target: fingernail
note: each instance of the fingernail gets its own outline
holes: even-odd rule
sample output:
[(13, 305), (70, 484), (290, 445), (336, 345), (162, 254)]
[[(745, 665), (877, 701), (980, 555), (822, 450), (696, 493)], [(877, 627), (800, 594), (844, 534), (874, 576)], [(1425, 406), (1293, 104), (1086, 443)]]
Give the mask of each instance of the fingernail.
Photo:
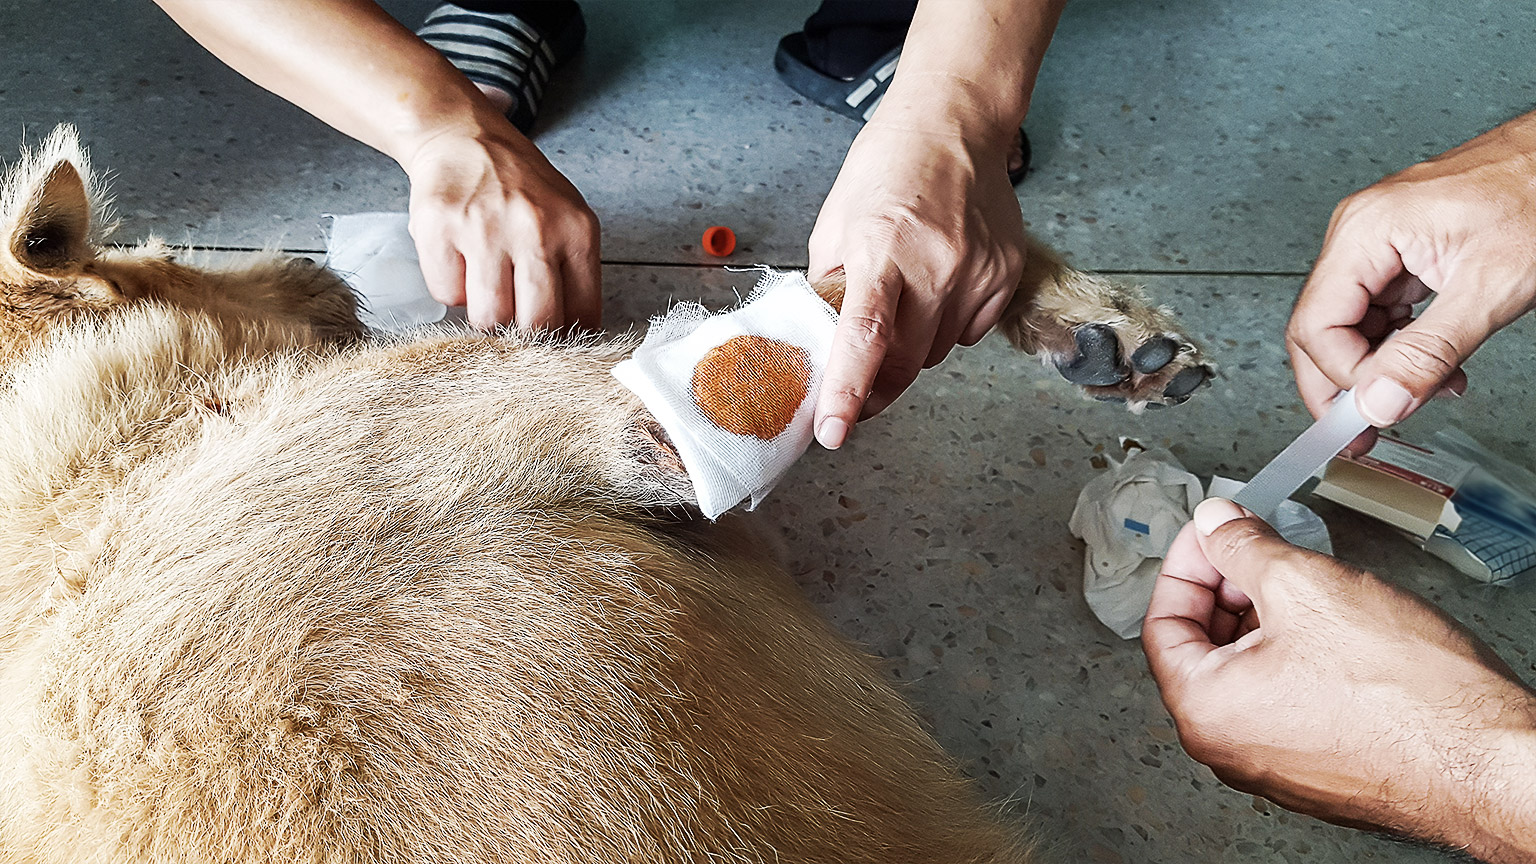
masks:
[(1193, 514), (1193, 520), (1199, 533), (1203, 535), (1208, 535), (1227, 522), (1244, 517), (1241, 508), (1231, 501), (1221, 498), (1208, 498), (1198, 504)]
[(1403, 386), (1388, 378), (1377, 378), (1368, 384), (1361, 394), (1358, 406), (1361, 415), (1375, 426), (1380, 427), (1388, 426), (1405, 418), (1414, 406), (1415, 399)]
[(822, 423), (817, 432), (817, 439), (825, 449), (836, 450), (844, 443), (849, 428), (845, 421), (837, 417), (828, 417)]

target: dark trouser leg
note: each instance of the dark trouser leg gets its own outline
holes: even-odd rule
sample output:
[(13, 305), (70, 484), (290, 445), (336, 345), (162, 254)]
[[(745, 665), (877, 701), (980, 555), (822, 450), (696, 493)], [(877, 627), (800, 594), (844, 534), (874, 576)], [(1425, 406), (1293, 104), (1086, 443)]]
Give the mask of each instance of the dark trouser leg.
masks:
[(918, 0), (823, 0), (818, 10), (807, 19), (804, 28), (809, 58), (812, 64), (828, 75), (841, 78), (850, 78), (863, 72), (878, 58), (904, 40)]
[(492, 14), (511, 14), (544, 33), (554, 32), (557, 27), (570, 19), (578, 10), (577, 0), (450, 0), (456, 5), (469, 10)]

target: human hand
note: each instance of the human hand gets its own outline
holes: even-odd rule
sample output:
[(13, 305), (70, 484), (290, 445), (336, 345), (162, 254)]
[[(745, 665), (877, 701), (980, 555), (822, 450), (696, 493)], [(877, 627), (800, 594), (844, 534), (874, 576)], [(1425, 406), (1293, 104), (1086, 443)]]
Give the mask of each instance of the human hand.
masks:
[(947, 120), (918, 113), (915, 106), (892, 101), (895, 85), (873, 117), (859, 133), (821, 210), (809, 242), (809, 274), (813, 282), (841, 268), (847, 281), (833, 348), (818, 399), (814, 423), (817, 439), (831, 450), (841, 445), (851, 425), (884, 409), (926, 368), (940, 362), (956, 344), (974, 345), (996, 323), (1016, 289), (1024, 265), (1025, 243), (1019, 205), (1005, 171), (1015, 129), (982, 129), (966, 118)]
[[(1459, 367), (1489, 336), (1536, 306), (1536, 152), (1535, 114), (1514, 120), (1440, 156), (1404, 170), (1346, 198), (1335, 210), (1320, 254), (1296, 304), (1287, 331), (1287, 343), (1301, 395), (1314, 416), (1321, 415), (1336, 392), (1355, 386), (1362, 415), (1379, 427), (1402, 420), (1435, 394), (1463, 392), (1467, 382)], [(1415, 321), (1411, 306), (1433, 295), (1434, 300)]]
[(568, 325), (595, 329), (600, 324), (601, 296), (598, 219), (577, 190), (525, 137), (503, 121), (504, 128), (440, 131), (417, 146), (401, 162), (410, 180), (410, 231), (416, 243), (423, 273), (432, 297), (447, 305), (466, 305), (469, 323), (483, 329), (514, 322), (523, 330), (553, 329)]
[(1168, 551), (1143, 628), (1143, 643), (1154, 676), (1186, 750), (1232, 788), (1265, 796), (1288, 808), (1348, 826), (1378, 829), (1465, 847), (1491, 860), (1528, 861), (1536, 818), (1536, 794), (1527, 780), (1536, 745), (1536, 697), (1492, 651), (1457, 622), (1411, 593), (1330, 557), (1289, 545), (1261, 521), (1227, 500), (1204, 501)]

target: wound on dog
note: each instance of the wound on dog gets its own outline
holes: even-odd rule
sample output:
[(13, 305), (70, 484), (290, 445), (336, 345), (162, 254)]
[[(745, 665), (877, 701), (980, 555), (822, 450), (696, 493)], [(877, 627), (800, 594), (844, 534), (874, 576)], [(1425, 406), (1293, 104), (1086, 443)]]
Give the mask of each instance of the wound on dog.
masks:
[(694, 402), (711, 422), (728, 432), (770, 440), (782, 433), (789, 425), (807, 394), (811, 376), (811, 364), (807, 354), (801, 347), (755, 335), (740, 335), (709, 350), (696, 366), (690, 383)]

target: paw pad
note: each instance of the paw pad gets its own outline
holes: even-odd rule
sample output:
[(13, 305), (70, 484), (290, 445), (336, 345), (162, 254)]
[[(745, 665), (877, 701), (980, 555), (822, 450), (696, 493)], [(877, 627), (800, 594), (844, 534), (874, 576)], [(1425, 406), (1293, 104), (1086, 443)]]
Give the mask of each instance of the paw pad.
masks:
[(1171, 399), (1185, 399), (1208, 379), (1209, 374), (1206, 368), (1197, 366), (1184, 369), (1171, 379), (1163, 391), (1164, 396)]
[(1086, 389), (1097, 401), (1132, 405), (1136, 407), (1159, 408), (1188, 401), (1194, 392), (1209, 381), (1213, 373), (1210, 367), (1199, 360), (1199, 352), (1166, 331), (1149, 337), (1138, 345), (1132, 340), (1121, 346), (1128, 334), (1119, 332), (1111, 324), (1085, 323), (1072, 328), (1073, 350), (1070, 355), (1056, 357), (1055, 366), (1066, 380)]
[(1101, 387), (1114, 386), (1126, 378), (1127, 374), (1120, 362), (1117, 335), (1109, 326), (1101, 324), (1086, 324), (1074, 330), (1075, 356), (1056, 361), (1057, 369), (1064, 378), (1076, 385), (1087, 387)]
[(1166, 366), (1177, 355), (1178, 345), (1173, 339), (1166, 336), (1159, 336), (1150, 340), (1137, 349), (1131, 356), (1131, 364), (1135, 371), (1142, 374), (1152, 374)]

